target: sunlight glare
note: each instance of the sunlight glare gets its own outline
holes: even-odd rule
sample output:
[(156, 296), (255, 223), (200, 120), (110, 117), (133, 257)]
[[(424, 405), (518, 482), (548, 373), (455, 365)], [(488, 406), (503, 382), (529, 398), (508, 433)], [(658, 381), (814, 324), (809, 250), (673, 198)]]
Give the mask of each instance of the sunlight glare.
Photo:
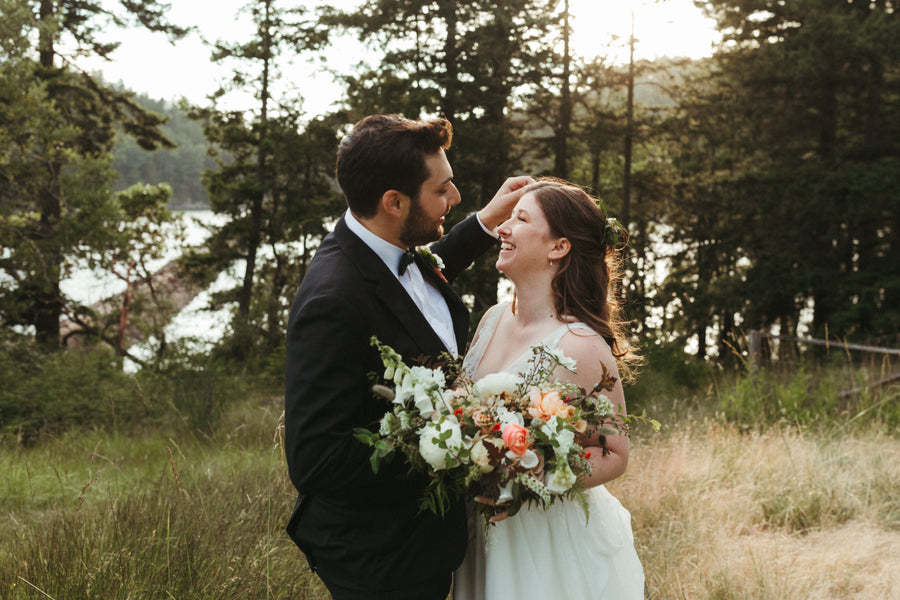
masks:
[(570, 10), (573, 16), (573, 47), (578, 54), (588, 59), (600, 56), (608, 57), (613, 63), (623, 64), (628, 62), (628, 42), (631, 32), (633, 9), (636, 42), (634, 58), (650, 60), (663, 57), (686, 57), (695, 59), (711, 55), (714, 44), (722, 38), (715, 30), (715, 22), (706, 18), (691, 0), (666, 0), (662, 2), (651, 0), (570, 0)]

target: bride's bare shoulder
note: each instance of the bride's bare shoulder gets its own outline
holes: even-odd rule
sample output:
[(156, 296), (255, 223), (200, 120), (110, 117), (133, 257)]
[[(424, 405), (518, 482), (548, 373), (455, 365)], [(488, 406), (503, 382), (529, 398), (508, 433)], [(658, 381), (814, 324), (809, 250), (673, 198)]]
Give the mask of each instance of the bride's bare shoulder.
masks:
[(595, 382), (604, 371), (618, 378), (617, 362), (607, 342), (598, 334), (592, 330), (585, 327), (573, 327), (561, 338), (558, 347), (566, 356), (575, 360), (578, 379), (585, 378)]
[(505, 302), (496, 304), (486, 310), (482, 316), (476, 328), (476, 333), (484, 327), (486, 323), (495, 318), (502, 318), (503, 310), (509, 306), (509, 303)]

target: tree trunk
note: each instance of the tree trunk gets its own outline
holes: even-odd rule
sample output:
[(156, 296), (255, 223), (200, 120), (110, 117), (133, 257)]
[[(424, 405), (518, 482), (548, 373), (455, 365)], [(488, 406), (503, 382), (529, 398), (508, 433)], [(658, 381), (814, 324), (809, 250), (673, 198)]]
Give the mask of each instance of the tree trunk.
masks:
[(627, 87), (626, 126), (624, 145), (624, 158), (622, 203), (621, 220), (627, 231), (631, 218), (631, 197), (632, 175), (633, 145), (633, 137), (634, 127), (633, 123), (634, 101), (634, 49), (635, 45), (634, 30), (634, 13), (632, 10), (632, 28), (629, 45), (630, 53)]
[(237, 322), (238, 327), (246, 325), (249, 317), (256, 266), (256, 261), (262, 237), (264, 201), (268, 190), (267, 171), (267, 142), (268, 132), (267, 109), (269, 94), (269, 82), (272, 52), (272, 40), (270, 14), (271, 2), (267, 1), (264, 6), (265, 12), (262, 35), (264, 47), (263, 62), (263, 70), (261, 76), (259, 137), (257, 151), (256, 180), (257, 187), (250, 207), (250, 229), (248, 235), (248, 242), (245, 271), (239, 296)]
[(568, 139), (571, 133), (572, 102), (570, 86), (571, 62), (570, 50), (569, 1), (565, 0), (563, 15), (563, 40), (564, 44), (563, 65), (563, 71), (561, 85), (561, 100), (559, 114), (559, 120), (556, 133), (556, 143), (554, 175), (562, 179), (568, 179), (569, 175), (568, 166)]
[(453, 122), (457, 113), (459, 88), (458, 73), (459, 50), (457, 37), (458, 33), (458, 23), (457, 4), (456, 0), (448, 0), (439, 4), (440, 15), (446, 24), (447, 29), (444, 47), (444, 60), (446, 75), (446, 79), (444, 83), (445, 92), (442, 104), (443, 117)]
[[(60, 345), (60, 319), (62, 308), (60, 293), (60, 268), (62, 257), (58, 244), (58, 225), (62, 214), (57, 177), (61, 170), (61, 166), (57, 160), (47, 164), (46, 181), (39, 197), (40, 220), (38, 230), (38, 244), (41, 249), (41, 258), (43, 262), (39, 288), (34, 299), (34, 321), (37, 343), (47, 349), (57, 349)], [(42, 25), (39, 42), (39, 61), (45, 72), (49, 73), (53, 67), (55, 52), (55, 31), (49, 24), (53, 17), (55, 6), (53, 0), (42, 0), (40, 8), (40, 18)]]

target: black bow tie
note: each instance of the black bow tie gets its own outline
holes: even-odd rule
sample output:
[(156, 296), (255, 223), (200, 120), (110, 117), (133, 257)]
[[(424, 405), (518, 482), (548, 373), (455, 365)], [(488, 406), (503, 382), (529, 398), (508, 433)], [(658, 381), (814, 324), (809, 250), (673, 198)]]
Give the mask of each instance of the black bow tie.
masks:
[(405, 273), (408, 266), (414, 262), (415, 258), (415, 251), (408, 249), (401, 255), (400, 260), (398, 267), (398, 272), (399, 276), (403, 276)]

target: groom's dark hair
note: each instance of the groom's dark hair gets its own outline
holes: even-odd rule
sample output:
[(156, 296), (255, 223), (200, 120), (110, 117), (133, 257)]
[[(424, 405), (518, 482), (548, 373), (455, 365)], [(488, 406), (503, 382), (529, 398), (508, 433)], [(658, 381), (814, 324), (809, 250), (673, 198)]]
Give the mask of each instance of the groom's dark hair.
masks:
[(430, 174), (425, 162), (426, 157), (450, 146), (452, 139), (452, 127), (449, 121), (441, 118), (426, 120), (414, 120), (391, 114), (368, 116), (359, 121), (341, 142), (337, 153), (336, 176), (350, 209), (359, 217), (370, 218), (376, 214), (378, 202), (384, 193), (390, 190), (396, 190), (414, 199), (418, 197), (421, 186)]

